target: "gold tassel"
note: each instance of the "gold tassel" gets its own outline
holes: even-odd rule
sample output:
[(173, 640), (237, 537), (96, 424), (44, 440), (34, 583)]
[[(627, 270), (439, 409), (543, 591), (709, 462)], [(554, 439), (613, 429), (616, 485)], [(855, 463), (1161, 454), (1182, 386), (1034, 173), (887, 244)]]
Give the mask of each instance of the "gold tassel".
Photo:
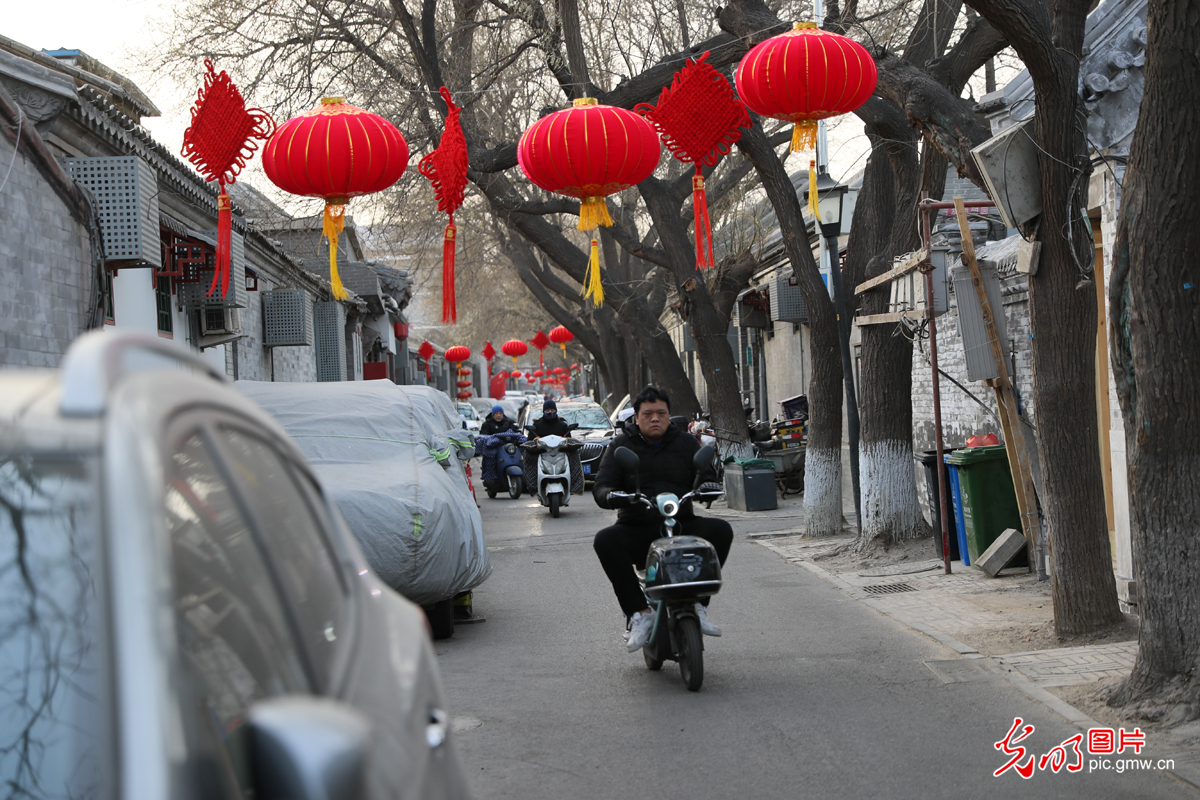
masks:
[(818, 224), (820, 223), (818, 202), (817, 175), (815, 161), (810, 161), (809, 172), (808, 208), (814, 221)]
[(791, 152), (802, 152), (816, 148), (818, 127), (817, 122), (813, 120), (804, 120), (795, 124), (791, 144)]
[(349, 296), (341, 281), (337, 268), (338, 238), (344, 229), (345, 219), (345, 208), (344, 204), (331, 203), (326, 205), (323, 220), (323, 234), (329, 242), (329, 253), (330, 279), (332, 286), (332, 292), (336, 300), (344, 300)]
[(582, 201), (578, 225), (578, 230), (592, 230), (599, 226), (612, 226), (613, 222), (607, 208), (606, 201), (603, 196), (592, 196), (586, 198)]
[(599, 244), (597, 238), (592, 238), (591, 245), (589, 263), (584, 283), (585, 288), (583, 294), (585, 300), (590, 297), (594, 300), (594, 306), (598, 308), (603, 305), (604, 294), (601, 282), (599, 252)]

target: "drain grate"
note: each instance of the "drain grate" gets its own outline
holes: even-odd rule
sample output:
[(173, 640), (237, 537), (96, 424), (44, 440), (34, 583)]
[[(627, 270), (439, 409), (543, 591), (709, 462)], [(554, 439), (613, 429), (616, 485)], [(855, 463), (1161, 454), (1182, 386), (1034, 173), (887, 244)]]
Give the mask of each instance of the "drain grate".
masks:
[(862, 587), (864, 591), (873, 594), (884, 594), (899, 593), (915, 591), (914, 587), (905, 583), (893, 583), (889, 584), (871, 585)]

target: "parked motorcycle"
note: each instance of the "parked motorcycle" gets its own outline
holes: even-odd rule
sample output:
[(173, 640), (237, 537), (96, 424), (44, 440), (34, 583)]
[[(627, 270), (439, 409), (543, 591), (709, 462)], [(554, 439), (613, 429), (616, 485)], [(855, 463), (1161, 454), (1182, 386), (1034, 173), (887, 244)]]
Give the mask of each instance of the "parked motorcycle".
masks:
[(569, 506), (573, 479), (569, 454), (581, 449), (583, 442), (555, 435), (550, 435), (526, 441), (521, 447), (528, 452), (536, 454), (536, 484), (530, 487), (530, 492), (535, 493), (542, 505), (549, 508), (551, 516), (555, 518), (559, 517), (561, 507)]
[[(693, 459), (697, 478), (692, 490), (680, 498), (670, 493), (662, 493), (653, 498), (641, 494), (639, 485), (634, 494), (612, 491), (609, 498), (627, 498), (643, 504), (657, 513), (662, 519), (662, 537), (651, 543), (643, 570), (636, 571), (648, 603), (655, 615), (652, 631), (643, 648), (644, 661), (650, 670), (661, 670), (664, 661), (671, 660), (679, 663), (682, 680), (689, 691), (698, 691), (703, 681), (703, 645), (700, 626), (695, 607), (697, 602), (718, 592), (722, 584), (720, 561), (714, 545), (704, 539), (688, 535), (679, 529), (687, 522), (676, 518), (681, 506), (690, 499), (699, 502), (718, 500), (722, 492), (699, 493), (700, 478), (714, 457), (714, 449), (706, 446), (697, 451)], [(618, 464), (629, 474), (638, 475), (639, 456), (622, 446), (613, 453)]]
[(519, 447), (527, 438), (517, 432), (507, 432), (491, 436), (480, 437), (476, 444), (481, 448), (482, 456), (481, 474), (488, 497), (494, 499), (499, 492), (507, 491), (512, 499), (518, 499), (525, 490), (525, 480), (521, 454)]

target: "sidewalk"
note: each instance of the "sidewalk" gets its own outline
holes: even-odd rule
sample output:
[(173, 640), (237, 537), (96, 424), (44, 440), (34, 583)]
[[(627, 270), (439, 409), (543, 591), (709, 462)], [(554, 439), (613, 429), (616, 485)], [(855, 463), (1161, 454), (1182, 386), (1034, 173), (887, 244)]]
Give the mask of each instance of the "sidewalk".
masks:
[[(1142, 727), (1154, 758), (1174, 759), (1175, 767), (1166, 772), (1200, 792), (1200, 722), (1165, 732), (1145, 723), (1124, 720), (1093, 697), (1103, 682), (1113, 683), (1129, 674), (1137, 649), (1137, 640), (1100, 642), (1061, 648), (1053, 634), (1050, 586), (1024, 570), (1005, 570), (995, 580), (960, 562), (952, 562), (952, 575), (945, 575), (943, 562), (933, 558), (933, 545), (928, 539), (895, 549), (896, 563), (861, 567), (845, 556), (833, 556), (855, 542), (855, 535), (817, 539), (783, 531), (748, 533), (749, 540), (770, 550), (786, 561), (812, 573), (842, 590), (845, 594), (897, 622), (934, 639), (954, 653), (953, 657), (925, 662), (933, 674), (945, 683), (1005, 679), (1082, 730), (1098, 727)], [(750, 514), (723, 509), (722, 517), (736, 517), (747, 522), (765, 512)], [(791, 531), (803, 530), (793, 517), (804, 509), (791, 506)], [(781, 529), (785, 514), (772, 521)]]

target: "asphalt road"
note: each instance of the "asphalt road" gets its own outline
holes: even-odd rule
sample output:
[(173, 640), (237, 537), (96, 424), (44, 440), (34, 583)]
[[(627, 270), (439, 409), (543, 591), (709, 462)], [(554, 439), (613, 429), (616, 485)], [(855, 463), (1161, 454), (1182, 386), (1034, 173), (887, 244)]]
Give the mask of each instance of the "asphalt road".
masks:
[(1191, 791), (1156, 771), (1090, 771), (1071, 774), (1037, 770), (1028, 781), (1011, 771), (996, 779), (992, 773), (1008, 760), (996, 747), (1019, 716), (1036, 729), (1021, 745), (1041, 756), (1078, 731), (1006, 681), (945, 684), (924, 664), (928, 660), (955, 658), (954, 653), (863, 606), (813, 575), (746, 540), (747, 532), (780, 528), (778, 520), (735, 524), (737, 537), (724, 572), (725, 586), (712, 603), (710, 617), (725, 630), (721, 638), (705, 638), (705, 682), (699, 693), (686, 692), (673, 661), (654, 674), (622, 642), (624, 619), (591, 547), (592, 535), (613, 517), (580, 496), (556, 520), (529, 498), (489, 500), (479, 491), (494, 573), (474, 594), (475, 612), (487, 618), (483, 624), (463, 625), (437, 648), (461, 755), (477, 800), (642, 797), (687, 800), (770, 798), (1196, 797)]

